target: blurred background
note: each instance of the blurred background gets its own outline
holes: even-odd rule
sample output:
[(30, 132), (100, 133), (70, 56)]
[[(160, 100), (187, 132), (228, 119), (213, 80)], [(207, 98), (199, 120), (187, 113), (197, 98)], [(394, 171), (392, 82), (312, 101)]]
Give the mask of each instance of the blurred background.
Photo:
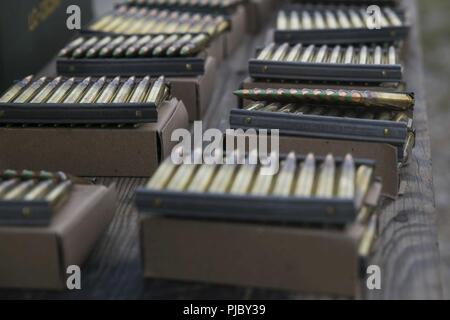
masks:
[(427, 94), (429, 125), (431, 140), (435, 193), (438, 221), (438, 227), (442, 264), (442, 272), (444, 283), (445, 297), (450, 299), (450, 169), (450, 71), (450, 0), (418, 0), (420, 12), (421, 28), (424, 58), (425, 83)]

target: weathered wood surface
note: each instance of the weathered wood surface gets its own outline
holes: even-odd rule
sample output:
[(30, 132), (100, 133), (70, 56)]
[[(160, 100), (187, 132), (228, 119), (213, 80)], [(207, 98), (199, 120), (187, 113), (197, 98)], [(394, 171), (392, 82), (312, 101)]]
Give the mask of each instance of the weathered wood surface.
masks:
[[(409, 89), (416, 92), (417, 106), (415, 112), (415, 124), (417, 132), (417, 140), (411, 164), (400, 173), (406, 184), (405, 194), (396, 201), (385, 201), (380, 211), (380, 228), (371, 263), (379, 265), (382, 271), (382, 290), (366, 291), (363, 296), (370, 299), (437, 299), (442, 297), (439, 256), (434, 208), (434, 197), (431, 166), (430, 146), (422, 77), (421, 51), (418, 36), (416, 6), (408, 6), (413, 19), (413, 28), (408, 48), (406, 68)], [(98, 184), (116, 183), (119, 197), (115, 217), (107, 232), (98, 243), (82, 269), (82, 290), (73, 292), (54, 292), (19, 290), (0, 290), (0, 297), (10, 298), (105, 299), (277, 299), (333, 298), (267, 290), (159, 280), (144, 280), (142, 276), (138, 236), (138, 216), (133, 204), (133, 196), (135, 188), (143, 184), (146, 179), (110, 178), (97, 179)], [(236, 105), (236, 100), (231, 93), (246, 76), (247, 60), (252, 54), (255, 46), (263, 43), (264, 35), (254, 38), (246, 37), (241, 46), (218, 70), (218, 81), (209, 112), (204, 119), (204, 126), (223, 129), (227, 127), (229, 110)]]

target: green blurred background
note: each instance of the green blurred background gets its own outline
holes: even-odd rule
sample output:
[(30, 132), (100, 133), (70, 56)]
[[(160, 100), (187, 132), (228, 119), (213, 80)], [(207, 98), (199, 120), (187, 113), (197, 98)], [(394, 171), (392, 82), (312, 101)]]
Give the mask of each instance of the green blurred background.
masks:
[[(446, 298), (450, 299), (450, 149), (450, 28), (450, 0), (416, 0), (419, 6), (420, 22), (420, 29), (422, 38), (424, 58), (425, 83), (427, 94), (428, 113), (432, 152), (436, 204), (437, 210), (440, 252), (441, 250), (443, 285)], [(54, 28), (63, 24), (66, 18), (65, 7), (73, 2), (66, 0), (28, 0), (15, 2), (2, 1), (0, 5), (2, 16), (0, 23), (0, 43), (4, 43), (0, 53), (0, 80), (4, 80), (5, 88), (14, 80), (38, 71), (49, 58), (66, 42), (68, 37), (73, 35), (63, 28)], [(28, 13), (32, 9), (39, 9), (41, 3), (55, 3), (55, 13), (48, 22), (29, 35), (30, 40), (26, 36), (26, 19), (20, 20), (14, 33), (10, 33), (10, 20), (15, 19), (18, 12)], [(115, 1), (109, 0), (92, 0), (95, 15), (97, 16), (111, 9)], [(14, 38), (19, 34), (19, 39), (29, 45), (17, 49), (5, 35), (11, 34)], [(10, 10), (6, 10), (13, 5), (16, 6), (14, 15), (8, 17)], [(89, 0), (80, 0), (72, 3), (91, 5)], [(84, 23), (90, 20), (87, 8), (84, 12)], [(45, 46), (41, 46), (47, 39), (51, 39)], [(35, 55), (28, 53), (33, 51)], [(47, 36), (51, 33), (52, 37)]]
[(439, 238), (442, 262), (442, 272), (444, 288), (446, 298), (450, 298), (450, 170), (450, 85), (449, 81), (450, 77), (450, 0), (419, 0), (420, 18), (424, 58), (425, 84), (427, 92), (428, 113), (432, 152), (436, 203), (437, 209)]

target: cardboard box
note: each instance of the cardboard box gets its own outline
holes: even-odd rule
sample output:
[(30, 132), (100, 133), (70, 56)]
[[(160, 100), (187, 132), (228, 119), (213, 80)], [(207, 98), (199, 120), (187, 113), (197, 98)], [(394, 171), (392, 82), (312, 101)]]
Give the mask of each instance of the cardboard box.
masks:
[(186, 107), (190, 122), (197, 120), (201, 120), (205, 114), (210, 103), (214, 89), (216, 78), (216, 70), (217, 66), (216, 61), (210, 57), (205, 61), (205, 71), (202, 76), (192, 77), (171, 77), (167, 78), (171, 85), (171, 91), (172, 95), (183, 101), (183, 102)]
[(268, 21), (270, 21), (273, 13), (273, 7), (272, 0), (248, 0), (246, 7), (246, 13), (247, 31), (251, 34), (256, 34), (263, 30), (267, 25)]
[(217, 64), (218, 65), (219, 65), (223, 62), (226, 57), (226, 44), (227, 34), (225, 33), (226, 34), (221, 34), (214, 38), (206, 49), (205, 51), (207, 56), (214, 58)]
[[(217, 63), (215, 59), (211, 57), (200, 58), (202, 59), (194, 59), (202, 65), (195, 65), (196, 70), (190, 75), (185, 75), (181, 72), (181, 76), (171, 76), (166, 74), (166, 79), (171, 85), (171, 92), (173, 96), (183, 101), (189, 116), (189, 121), (201, 120), (207, 109), (211, 100), (216, 79), (216, 73)], [(62, 60), (58, 62), (57, 69), (53, 72), (58, 75), (83, 77), (92, 76), (105, 76), (112, 77), (120, 75), (125, 77), (130, 76), (144, 76), (150, 74), (155, 75), (155, 63), (152, 63), (151, 72), (149, 66), (145, 66), (146, 62), (139, 61), (139, 65), (135, 65), (131, 59), (123, 62), (124, 67), (122, 67), (120, 61), (114, 61), (113, 69), (108, 69), (108, 62), (101, 62), (96, 67), (95, 63), (85, 63), (80, 59), (73, 61), (74, 65), (71, 66), (72, 61), (68, 60)], [(193, 68), (192, 64), (186, 62), (186, 67)], [(185, 64), (178, 61), (177, 66)], [(200, 66), (202, 70), (197, 70)], [(72, 69), (72, 66), (77, 66)], [(157, 75), (160, 75), (159, 70)]]
[(88, 256), (95, 243), (105, 230), (114, 216), (116, 196), (114, 186), (107, 188), (103, 186), (87, 185), (75, 185), (68, 200), (55, 215), (50, 225), (46, 227), (6, 227), (0, 226), (0, 287), (15, 288), (55, 289), (60, 290), (66, 288), (66, 271), (68, 266), (73, 265), (81, 266)]
[[(359, 293), (361, 271), (366, 269), (368, 252), (360, 253), (360, 245), (370, 219), (371, 230), (376, 231), (376, 211), (382, 186), (378, 177), (374, 176), (369, 189), (362, 202), (338, 201), (334, 204), (328, 199), (315, 198), (307, 199), (301, 198), (294, 204), (295, 197), (282, 198), (269, 196), (218, 194), (201, 194), (189, 192), (177, 192), (169, 190), (139, 188), (136, 193), (135, 202), (140, 214), (140, 231), (141, 249), (144, 277), (158, 278), (277, 289), (355, 296)], [(356, 163), (378, 166), (371, 160), (354, 158)], [(368, 215), (358, 216), (362, 207), (366, 208)], [(242, 205), (253, 201), (250, 206)]]
[(231, 30), (226, 33), (225, 53), (225, 57), (230, 56), (241, 43), (245, 37), (247, 26), (247, 18), (246, 9), (243, 5), (239, 5), (236, 9), (230, 16), (231, 20)]
[(322, 293), (354, 296), (358, 295), (359, 276), (360, 272), (357, 251), (357, 244), (362, 234), (362, 228), (355, 226), (350, 228), (345, 232), (326, 230), (314, 230), (305, 228), (221, 222), (217, 221), (187, 220), (175, 219), (153, 216), (141, 217), (141, 248), (144, 274), (145, 278), (160, 278), (173, 280), (196, 281), (211, 283), (289, 290), (313, 293)]
[(73, 128), (5, 127), (0, 127), (0, 170), (11, 168), (36, 170), (61, 171), (69, 172), (79, 176), (117, 176), (135, 177), (150, 176), (158, 166), (160, 161), (170, 155), (172, 148), (177, 142), (170, 141), (172, 131), (178, 128), (189, 128), (188, 116), (183, 103), (175, 98), (161, 105), (158, 111), (158, 122), (145, 124), (137, 128)]

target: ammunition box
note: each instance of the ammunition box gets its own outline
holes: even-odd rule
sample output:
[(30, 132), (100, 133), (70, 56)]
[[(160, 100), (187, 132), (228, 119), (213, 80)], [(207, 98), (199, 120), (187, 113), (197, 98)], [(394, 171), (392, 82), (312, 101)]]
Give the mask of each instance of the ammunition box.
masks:
[[(398, 9), (394, 9), (402, 22), (402, 26), (395, 26), (390, 24), (389, 26), (383, 26), (379, 29), (375, 28), (362, 27), (340, 28), (333, 29), (329, 28), (321, 29), (317, 28), (294, 30), (275, 30), (274, 37), (275, 42), (279, 43), (288, 42), (292, 44), (301, 42), (313, 44), (342, 44), (365, 43), (395, 42), (404, 40), (408, 35), (410, 27), (404, 12)], [(294, 5), (285, 6), (282, 10), (286, 12), (297, 11), (300, 13), (304, 11), (311, 13), (317, 11), (322, 13), (328, 10), (334, 14), (338, 8), (346, 14), (349, 9), (362, 10), (366, 10), (367, 7), (355, 6), (341, 7), (325, 5)]]
[(133, 75), (140, 76), (150, 75), (151, 76), (158, 76), (162, 74), (168, 77), (175, 77), (182, 76), (190, 77), (203, 75), (205, 71), (205, 65), (207, 57), (206, 53), (201, 53), (194, 57), (153, 57), (143, 58), (139, 57), (133, 58), (92, 58), (80, 59), (58, 58), (57, 63), (57, 72), (62, 75), (69, 76), (113, 76), (120, 75), (129, 76)]
[[(202, 193), (165, 189), (155, 189), (139, 188), (136, 194), (136, 205), (141, 212), (151, 215), (160, 215), (181, 218), (194, 218), (216, 220), (243, 221), (260, 222), (281, 223), (285, 225), (300, 223), (345, 225), (356, 220), (359, 208), (356, 207), (353, 199), (344, 199), (333, 196), (326, 198), (319, 196), (310, 198), (272, 194), (267, 196), (252, 195), (245, 192), (233, 193)], [(376, 166), (372, 160), (355, 160), (356, 165)], [(335, 163), (342, 164), (343, 158), (337, 158)], [(321, 157), (316, 157), (319, 163), (325, 160)], [(297, 157), (297, 161), (304, 160), (304, 157)], [(242, 210), (243, 206), (247, 209)]]
[[(219, 63), (228, 55), (230, 50), (233, 50), (242, 38), (243, 34), (241, 26), (244, 14), (243, 13), (243, 6), (238, 6), (238, 8), (231, 13), (223, 16), (229, 21), (230, 25), (229, 29), (222, 33), (214, 35), (204, 50), (208, 56), (213, 56)], [(118, 33), (93, 30), (87, 28), (81, 30), (81, 34), (85, 36), (118, 36)], [(161, 32), (155, 33), (138, 34), (143, 37), (148, 34), (154, 35), (161, 34), (165, 35), (167, 33)], [(195, 32), (186, 32), (195, 35)], [(132, 34), (125, 34), (128, 36), (132, 36)], [(232, 26), (236, 24), (236, 28)], [(238, 36), (238, 40), (234, 39)], [(170, 33), (169, 36), (175, 33)], [(182, 33), (181, 35), (186, 33)]]
[[(381, 176), (383, 180), (383, 195), (394, 198), (402, 192), (399, 174), (399, 167), (407, 165), (411, 157), (415, 134), (411, 119), (407, 122), (386, 121), (321, 115), (302, 115), (279, 112), (249, 111), (244, 109), (232, 109), (230, 115), (230, 128), (251, 129), (274, 129), (279, 130), (280, 138), (280, 151), (287, 152), (293, 150), (302, 152), (309, 150), (324, 156), (328, 152), (342, 156), (350, 152), (356, 157), (373, 159), (377, 161), (376, 175)], [(412, 110), (408, 113), (412, 118)]]
[[(194, 57), (140, 58), (104, 58), (82, 59), (58, 58), (57, 63), (57, 70), (58, 74), (69, 76), (134, 76), (157, 76), (164, 74), (171, 85), (171, 94), (183, 101), (187, 109), (189, 116), (189, 121), (201, 120), (206, 111), (212, 96), (215, 79), (215, 73), (217, 62), (213, 57), (208, 57), (207, 53), (201, 53)], [(213, 41), (209, 49), (213, 56), (217, 56), (222, 61), (224, 53), (224, 46), (220, 46), (218, 41)]]
[[(407, 87), (405, 82), (395, 83), (379, 83), (379, 84), (364, 82), (342, 82), (322, 81), (318, 82), (308, 81), (287, 81), (280, 79), (276, 80), (264, 79), (253, 79), (249, 77), (242, 82), (241, 87), (242, 89), (265, 88), (272, 88), (276, 89), (281, 88), (295, 89), (299, 88), (320, 89), (339, 89), (343, 88), (351, 90), (353, 89), (360, 90), (379, 90), (389, 92), (405, 92)], [(244, 100), (242, 104), (247, 105), (249, 100)]]
[[(403, 82), (403, 68), (401, 64), (382, 64), (376, 65), (372, 64), (338, 63), (325, 63), (303, 62), (299, 61), (293, 62), (278, 61), (251, 59), (249, 61), (249, 73), (252, 78), (257, 79), (265, 79), (291, 81), (311, 81), (319, 82), (323, 81), (345, 83), (367, 83), (371, 85), (378, 85), (388, 83), (394, 85)], [(359, 51), (355, 50), (356, 54)]]
[(201, 120), (205, 114), (209, 106), (214, 91), (214, 87), (216, 80), (216, 75), (217, 63), (212, 57), (206, 59), (204, 67), (204, 74), (196, 77), (168, 77), (167, 81), (171, 83), (171, 94), (184, 102), (189, 116), (189, 121), (192, 122), (196, 120)]
[(244, 39), (246, 35), (246, 11), (244, 6), (240, 5), (236, 9), (233, 14), (229, 16), (230, 24), (230, 30), (225, 33), (225, 52), (224, 56), (226, 57), (230, 56), (241, 43)]
[[(158, 121), (158, 115), (157, 106), (153, 103), (115, 103), (111, 102), (107, 103), (44, 103), (18, 103), (11, 102), (7, 103), (0, 103), (0, 125), (11, 124), (41, 124), (39, 125), (51, 124), (128, 124), (149, 123)], [(79, 83), (84, 80), (80, 78), (75, 81)], [(127, 79), (122, 79), (123, 83)], [(96, 82), (92, 80), (91, 84)]]
[[(410, 157), (414, 143), (408, 143), (408, 138), (410, 133), (414, 133), (413, 122), (413, 110), (406, 111), (406, 114), (411, 120), (407, 122), (390, 120), (388, 121), (340, 117), (302, 114), (301, 116), (279, 112), (248, 111), (242, 108), (249, 104), (249, 100), (239, 102), (239, 109), (232, 109), (230, 113), (230, 127), (236, 128), (279, 129), (280, 135), (293, 138), (298, 137), (312, 139), (336, 140), (383, 144), (387, 144), (391, 145), (397, 149), (397, 164), (406, 165)], [(300, 88), (299, 84), (288, 86), (277, 83), (253, 83), (246, 80), (242, 85), (244, 89), (258, 88), (262, 89), (275, 88)], [(336, 107), (344, 107), (346, 103), (340, 103)], [(372, 109), (368, 108), (364, 110), (370, 111)], [(365, 157), (360, 155), (355, 156)]]
[(246, 5), (246, 11), (247, 31), (251, 34), (256, 34), (262, 30), (265, 27), (266, 23), (270, 18), (273, 12), (273, 7), (272, 2), (276, 3), (279, 1), (265, 0), (249, 0)]
[[(263, 198), (249, 195), (234, 196), (233, 201), (225, 200), (230, 195), (203, 194), (197, 199), (193, 193), (181, 192), (173, 192), (170, 198), (160, 194), (151, 202), (150, 191), (141, 189), (137, 192), (137, 205), (140, 212), (140, 237), (144, 274), (145, 278), (157, 278), (278, 289), (315, 293), (337, 294), (352, 297), (359, 297), (367, 260), (359, 255), (358, 248), (364, 233), (364, 225), (352, 221), (344, 227), (338, 228), (330, 226), (315, 227), (292, 223), (274, 223), (278, 212), (278, 221), (283, 220), (282, 215), (287, 211), (285, 197), (281, 213), (274, 208), (280, 200), (272, 199), (271, 210), (260, 204)], [(297, 204), (294, 214), (287, 219), (297, 219), (293, 216), (314, 216), (326, 201), (317, 199), (315, 207), (305, 199), (301, 205)], [(373, 208), (377, 204), (381, 187), (380, 183), (375, 181), (365, 199), (365, 204)], [(256, 215), (261, 219), (255, 220)], [(236, 219), (238, 215), (243, 219)]]
[[(21, 179), (19, 183), (11, 187), (9, 191), (14, 192), (21, 182), (27, 183), (29, 182), (33, 185), (19, 196), (12, 199), (6, 199), (0, 196), (0, 212), (2, 213), (0, 217), (0, 226), (4, 225), (19, 226), (45, 226), (49, 224), (56, 213), (66, 199), (72, 188), (73, 183), (70, 181), (61, 181), (57, 182), (50, 179), (36, 181), (32, 179)], [(45, 183), (46, 190), (42, 191), (43, 196), (35, 199), (29, 199), (25, 196), (37, 187), (41, 188), (40, 183)], [(46, 199), (49, 194), (53, 198), (53, 194), (61, 191), (61, 196), (53, 199)], [(11, 181), (5, 180), (1, 181), (9, 184)]]
[[(95, 243), (106, 229), (114, 215), (116, 198), (114, 186), (109, 187), (90, 185), (74, 185), (67, 200), (57, 211), (53, 213), (49, 224), (45, 226), (18, 226), (4, 225), (0, 222), (0, 277), (0, 288), (23, 288), (61, 290), (67, 289), (66, 280), (68, 266), (73, 265), (81, 266), (88, 256)], [(32, 215), (39, 212), (30, 211)]]
[(297, 115), (278, 112), (250, 111), (239, 109), (232, 109), (230, 115), (230, 126), (234, 129), (240, 128), (245, 129), (253, 128), (258, 129), (278, 129), (281, 135), (326, 139), (347, 140), (366, 142), (372, 142), (392, 145), (398, 149), (398, 162), (402, 163), (406, 161), (406, 157), (404, 148), (408, 137), (408, 124), (404, 122), (386, 121), (362, 119), (337, 117), (332, 117), (317, 115)]
[(88, 127), (82, 126), (45, 126), (41, 127), (31, 126), (24, 127), (20, 126), (0, 127), (0, 134), (3, 138), (0, 142), (0, 147), (3, 151), (0, 155), (0, 169), (4, 170), (12, 167), (22, 169), (39, 170), (43, 168), (50, 171), (56, 171), (60, 170), (80, 176), (110, 176), (139, 177), (150, 176), (158, 166), (161, 160), (167, 157), (176, 143), (171, 141), (171, 133), (178, 128), (189, 128), (187, 113), (183, 103), (175, 98), (163, 103), (158, 109), (158, 122), (143, 124), (137, 127), (129, 125), (119, 129), (116, 125), (99, 126), (92, 125)]

